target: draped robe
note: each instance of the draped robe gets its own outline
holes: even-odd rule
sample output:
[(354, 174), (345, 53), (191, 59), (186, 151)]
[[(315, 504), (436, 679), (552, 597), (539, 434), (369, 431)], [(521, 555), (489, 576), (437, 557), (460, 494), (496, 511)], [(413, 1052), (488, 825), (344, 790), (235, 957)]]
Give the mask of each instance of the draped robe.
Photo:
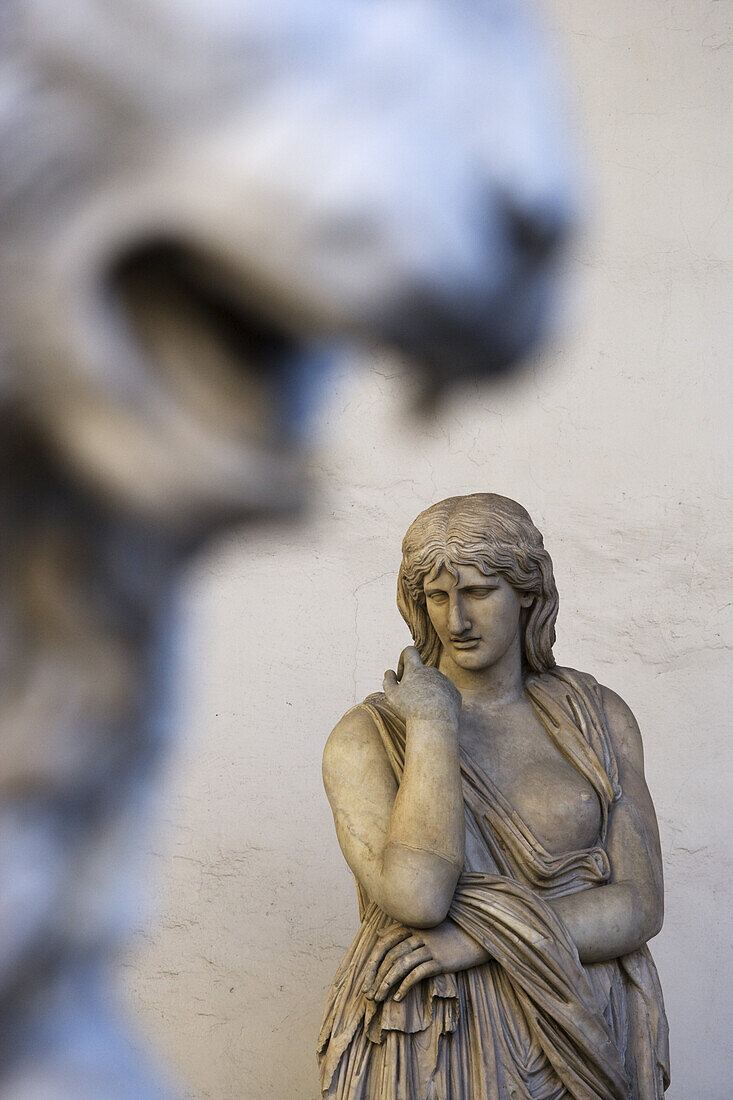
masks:
[[(590, 676), (566, 668), (527, 677), (526, 688), (537, 714), (555, 746), (594, 788), (602, 809), (600, 834), (592, 848), (549, 854), (485, 772), (464, 754), (460, 754), (466, 825), (466, 859), (448, 917), (488, 950), (491, 961), (454, 974), (448, 973), (420, 981), (400, 1003), (389, 997), (381, 1003), (366, 999), (362, 991), (363, 973), (376, 942), (394, 923), (358, 886), (361, 926), (330, 987), (318, 1047), (322, 1095), (328, 1100), (661, 1100), (669, 1082), (667, 1025), (658, 977), (647, 946), (610, 962), (583, 965), (566, 927), (545, 900), (602, 885), (610, 879), (610, 865), (605, 846), (610, 812), (622, 793), (598, 683)], [(404, 765), (405, 725), (379, 693), (360, 704), (373, 718), (398, 782)]]

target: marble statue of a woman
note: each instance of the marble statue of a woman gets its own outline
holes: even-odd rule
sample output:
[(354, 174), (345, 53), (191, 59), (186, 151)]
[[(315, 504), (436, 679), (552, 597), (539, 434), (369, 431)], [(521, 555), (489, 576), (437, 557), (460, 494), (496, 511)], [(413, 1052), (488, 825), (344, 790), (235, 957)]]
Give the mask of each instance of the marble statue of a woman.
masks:
[(556, 666), (552, 651), (558, 602), (550, 557), (526, 510), (507, 498), (487, 493), (444, 500), (420, 514), (405, 536), (397, 602), (415, 640), (382, 688), (346, 714), (329, 737), (324, 760), (325, 783), (343, 853), (357, 880), (361, 926), (330, 988), (319, 1044), (322, 1095), (333, 1100), (660, 1100), (669, 1082), (667, 1028), (661, 990), (646, 942), (660, 930), (663, 904), (661, 860), (654, 809), (644, 780), (642, 744), (636, 722), (626, 703), (588, 674)]

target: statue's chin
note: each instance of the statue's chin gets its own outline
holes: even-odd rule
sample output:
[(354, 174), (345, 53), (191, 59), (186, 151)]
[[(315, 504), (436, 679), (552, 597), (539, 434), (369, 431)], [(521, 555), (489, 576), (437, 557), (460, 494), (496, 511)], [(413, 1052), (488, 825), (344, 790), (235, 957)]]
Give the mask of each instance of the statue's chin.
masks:
[(486, 655), (478, 647), (474, 650), (453, 650), (450, 655), (457, 666), (466, 670), (475, 671), (480, 671), (490, 666), (493, 662), (487, 659)]

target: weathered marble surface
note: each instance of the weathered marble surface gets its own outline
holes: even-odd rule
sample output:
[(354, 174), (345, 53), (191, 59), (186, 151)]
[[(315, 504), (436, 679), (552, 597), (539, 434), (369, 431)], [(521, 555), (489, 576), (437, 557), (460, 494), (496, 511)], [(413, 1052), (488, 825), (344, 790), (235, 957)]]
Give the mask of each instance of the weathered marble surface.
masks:
[(406, 533), (398, 585), (398, 607), (415, 640), (385, 677), (382, 690), (348, 712), (330, 735), (324, 755), (324, 778), (342, 851), (357, 881), (362, 925), (329, 990), (318, 1050), (323, 1096), (335, 1100), (427, 1100), (434, 1096), (511, 1100), (512, 1096), (660, 1100), (669, 1082), (668, 1030), (659, 981), (645, 942), (660, 931), (663, 911), (662, 865), (655, 814), (645, 780), (639, 727), (625, 702), (586, 673), (556, 667), (553, 652), (558, 601), (550, 556), (524, 508), (493, 493), (448, 498), (421, 513)]
[(413, 358), (428, 393), (460, 377), (504, 370), (534, 341), (548, 319), (556, 251), (570, 220), (572, 188), (554, 96), (534, 27), (519, 6), (420, 4), (149, 3), (19, 0), (0, 14), (0, 147), (2, 154), (0, 261), (0, 474), (1, 740), (0, 757), (0, 1096), (51, 1100), (158, 1095), (156, 1075), (139, 1064), (110, 1000), (110, 969), (127, 928), (147, 812), (167, 731), (172, 604), (182, 564), (213, 534), (232, 521), (297, 511), (305, 496), (302, 443), (311, 391), (323, 379), (323, 343), (347, 339), (394, 347)]

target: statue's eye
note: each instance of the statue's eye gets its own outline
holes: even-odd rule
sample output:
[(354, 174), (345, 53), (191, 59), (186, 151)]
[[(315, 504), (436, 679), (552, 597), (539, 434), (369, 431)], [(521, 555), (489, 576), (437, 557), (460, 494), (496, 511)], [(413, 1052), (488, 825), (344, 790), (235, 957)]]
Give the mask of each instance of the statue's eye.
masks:
[(489, 596), (494, 591), (496, 591), (497, 586), (482, 586), (473, 588), (467, 590), (467, 595), (473, 598), (483, 599)]
[(427, 598), (432, 602), (443, 602), (447, 599), (447, 595), (445, 592), (438, 590), (426, 593)]

